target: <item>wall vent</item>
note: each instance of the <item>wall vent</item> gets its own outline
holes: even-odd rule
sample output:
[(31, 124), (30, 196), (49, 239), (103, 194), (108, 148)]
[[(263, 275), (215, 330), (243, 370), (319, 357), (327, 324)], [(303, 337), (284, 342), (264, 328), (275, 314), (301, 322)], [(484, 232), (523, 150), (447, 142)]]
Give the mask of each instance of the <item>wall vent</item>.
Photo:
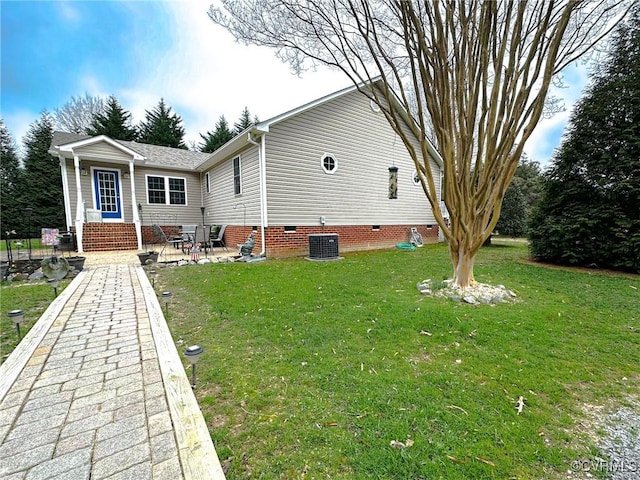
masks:
[(309, 259), (335, 259), (339, 257), (339, 247), (338, 234), (333, 233), (331, 234), (311, 234), (308, 236), (309, 240)]

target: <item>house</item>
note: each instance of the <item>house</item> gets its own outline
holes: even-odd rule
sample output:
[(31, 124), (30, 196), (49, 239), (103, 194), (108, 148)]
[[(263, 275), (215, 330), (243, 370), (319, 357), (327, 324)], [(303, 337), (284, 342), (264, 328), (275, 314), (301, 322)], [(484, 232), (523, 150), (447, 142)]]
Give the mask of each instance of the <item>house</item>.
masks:
[[(116, 140), (103, 136), (92, 137), (55, 132), (50, 153), (59, 157), (62, 170), (65, 210), (68, 229), (76, 231), (80, 251), (141, 248), (153, 223), (176, 229), (185, 224), (226, 224), (225, 240), (228, 245), (241, 244), (252, 231), (257, 235), (255, 252), (270, 257), (303, 255), (309, 252), (309, 234), (334, 233), (339, 235), (340, 252), (388, 247), (407, 241), (410, 228), (416, 226), (426, 242), (438, 240), (438, 228), (428, 201), (417, 178), (414, 165), (402, 141), (390, 127), (379, 108), (352, 86), (250, 127), (213, 153), (209, 154)], [(431, 165), (434, 172), (442, 172), (442, 162), (433, 148)]]

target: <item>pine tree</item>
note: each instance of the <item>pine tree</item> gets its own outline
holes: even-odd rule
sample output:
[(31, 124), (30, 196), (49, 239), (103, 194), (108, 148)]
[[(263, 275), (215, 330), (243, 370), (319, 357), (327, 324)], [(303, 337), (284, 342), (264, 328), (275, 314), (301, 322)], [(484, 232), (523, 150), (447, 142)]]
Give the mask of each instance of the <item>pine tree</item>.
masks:
[(171, 112), (171, 107), (166, 105), (162, 97), (154, 110), (150, 111), (147, 110), (145, 120), (140, 123), (139, 129), (140, 133), (138, 142), (177, 148), (188, 149), (183, 140), (185, 134), (185, 130), (182, 126), (182, 118), (178, 115)]
[(503, 200), (500, 218), (495, 228), (497, 232), (503, 235), (514, 237), (521, 237), (525, 235), (526, 231), (526, 209), (525, 200), (519, 182), (514, 180), (507, 189)]
[(22, 216), (19, 203), (17, 198), (21, 172), (20, 165), (15, 142), (9, 131), (2, 120), (0, 120), (0, 202), (1, 222), (0, 231), (2, 238), (6, 237), (7, 232), (15, 230), (20, 236), (27, 232), (21, 232), (21, 225), (19, 220)]
[(255, 115), (253, 121), (251, 120), (251, 116), (249, 111), (247, 107), (245, 106), (244, 110), (243, 110), (239, 119), (234, 125), (234, 137), (240, 133), (251, 126), (259, 122), (258, 118)]
[(115, 96), (110, 96), (107, 100), (103, 112), (94, 115), (90, 127), (86, 129), (86, 134), (94, 136), (99, 135), (105, 135), (116, 140), (134, 141), (137, 137), (137, 131), (131, 124), (131, 113), (122, 108)]
[(21, 217), (21, 225), (26, 228), (26, 223), (24, 219), (24, 211), (27, 207), (32, 209), (32, 215), (30, 220), (31, 232), (27, 232), (33, 237), (40, 237), (40, 228), (64, 228), (64, 210), (61, 174), (59, 160), (48, 153), (53, 135), (53, 120), (46, 110), (37, 121), (33, 122), (23, 140), (25, 153), (23, 174), (21, 175), (19, 193), (19, 205), (23, 213)]
[(586, 94), (576, 106), (563, 142), (545, 179), (542, 199), (531, 220), (531, 251), (536, 258), (556, 263), (605, 267), (640, 272), (640, 7), (636, 9), (629, 22), (618, 29), (608, 60), (597, 69)]
[(216, 124), (214, 132), (208, 131), (205, 135), (201, 134), (200, 135), (204, 142), (200, 144), (199, 149), (201, 152), (212, 153), (233, 138), (234, 134), (229, 129), (227, 121), (223, 114)]
[(521, 191), (526, 211), (527, 218), (529, 217), (534, 208), (537, 204), (540, 198), (542, 186), (542, 174), (539, 162), (531, 160), (524, 154), (520, 160), (512, 183), (517, 183)]

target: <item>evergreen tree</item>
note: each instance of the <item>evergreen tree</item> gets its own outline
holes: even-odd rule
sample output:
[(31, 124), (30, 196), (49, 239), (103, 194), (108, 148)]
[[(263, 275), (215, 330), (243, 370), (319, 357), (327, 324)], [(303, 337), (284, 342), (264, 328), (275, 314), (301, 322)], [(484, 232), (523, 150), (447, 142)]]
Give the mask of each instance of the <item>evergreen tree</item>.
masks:
[(618, 28), (608, 60), (597, 69), (586, 94), (576, 106), (567, 133), (550, 170), (545, 177), (543, 196), (531, 220), (531, 251), (536, 258), (556, 263), (606, 267), (640, 272), (640, 8), (636, 8), (629, 22)]
[(18, 234), (22, 234), (19, 221), (22, 215), (17, 197), (21, 171), (15, 142), (9, 131), (2, 120), (0, 120), (0, 202), (1, 222), (0, 231), (2, 238), (6, 238), (6, 233), (15, 230)]
[(53, 120), (46, 110), (37, 121), (33, 122), (23, 140), (25, 152), (24, 163), (24, 170), (20, 180), (19, 195), (19, 207), (22, 211), (20, 223), (23, 228), (27, 228), (24, 212), (26, 208), (32, 208), (32, 215), (30, 221), (30, 232), (25, 232), (33, 238), (40, 236), (40, 228), (64, 228), (64, 210), (61, 174), (59, 160), (48, 153), (53, 135)]
[(542, 185), (542, 174), (540, 166), (538, 162), (531, 160), (523, 153), (518, 166), (512, 184), (517, 182), (522, 194), (527, 218), (529, 217), (533, 209), (537, 204), (541, 195)]
[(499, 234), (514, 237), (520, 237), (525, 235), (526, 231), (526, 210), (525, 199), (518, 181), (513, 181), (508, 188), (506, 192), (503, 200), (500, 218), (495, 228)]
[(223, 114), (216, 124), (214, 132), (208, 131), (205, 135), (201, 134), (200, 135), (204, 142), (200, 144), (199, 149), (201, 152), (212, 153), (233, 138), (234, 134), (229, 129), (227, 121)]
[(234, 137), (240, 133), (251, 126), (259, 122), (258, 118), (254, 116), (253, 122), (251, 119), (251, 115), (247, 107), (245, 106), (244, 110), (243, 110), (239, 119), (234, 125)]
[(146, 119), (140, 123), (139, 130), (140, 131), (139, 142), (176, 148), (187, 149), (187, 147), (183, 140), (185, 134), (185, 130), (182, 126), (182, 118), (178, 115), (171, 112), (171, 107), (166, 105), (162, 97), (159, 103), (155, 109), (151, 111), (146, 111)]
[(521, 237), (527, 235), (527, 229), (528, 221), (535, 206), (538, 202), (540, 194), (542, 181), (542, 176), (539, 163), (528, 159), (527, 155), (523, 155), (520, 160), (519, 164), (514, 177), (511, 183), (505, 193), (499, 220), (494, 230), (502, 235), (514, 237)]
[(86, 133), (93, 136), (100, 135), (105, 135), (117, 140), (134, 141), (137, 137), (137, 131), (131, 124), (131, 113), (122, 108), (115, 96), (111, 95), (107, 100), (103, 111), (94, 115), (90, 127), (87, 128)]

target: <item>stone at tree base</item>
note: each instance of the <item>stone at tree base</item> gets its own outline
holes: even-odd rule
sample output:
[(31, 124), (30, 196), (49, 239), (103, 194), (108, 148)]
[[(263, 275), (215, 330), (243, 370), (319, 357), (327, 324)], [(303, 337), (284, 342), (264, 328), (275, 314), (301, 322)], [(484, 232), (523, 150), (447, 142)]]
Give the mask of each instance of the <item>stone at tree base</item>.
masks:
[[(444, 289), (436, 290), (433, 294), (436, 296), (445, 297), (457, 303), (462, 301), (468, 304), (473, 305), (483, 304), (486, 305), (495, 305), (500, 303), (516, 301), (516, 294), (512, 291), (506, 289), (503, 284), (495, 286), (479, 283), (472, 287), (462, 288), (453, 285), (453, 280), (449, 279), (442, 282), (444, 286)], [(418, 290), (424, 294), (431, 294), (430, 284), (426, 280), (417, 284)]]
[(474, 296), (470, 295), (466, 295), (463, 298), (464, 303), (473, 304), (479, 303), (478, 302)]

